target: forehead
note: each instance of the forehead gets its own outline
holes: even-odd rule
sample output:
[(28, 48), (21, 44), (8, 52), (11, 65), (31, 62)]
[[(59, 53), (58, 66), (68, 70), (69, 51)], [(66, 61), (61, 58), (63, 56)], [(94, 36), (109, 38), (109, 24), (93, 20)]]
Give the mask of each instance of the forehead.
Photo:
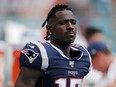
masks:
[(56, 18), (59, 20), (68, 19), (75, 19), (75, 17), (73, 13), (71, 12), (73, 11), (65, 10), (61, 10), (63, 11), (59, 11), (55, 13)]

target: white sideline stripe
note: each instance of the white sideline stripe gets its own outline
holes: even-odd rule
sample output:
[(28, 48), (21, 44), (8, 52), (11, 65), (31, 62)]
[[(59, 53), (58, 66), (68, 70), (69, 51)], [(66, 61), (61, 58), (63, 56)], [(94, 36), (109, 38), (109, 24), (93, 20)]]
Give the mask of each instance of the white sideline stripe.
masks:
[(49, 62), (47, 53), (45, 47), (39, 42), (34, 42), (38, 47), (41, 53), (42, 59), (42, 64), (41, 69), (42, 69), (46, 70), (48, 67), (48, 62)]

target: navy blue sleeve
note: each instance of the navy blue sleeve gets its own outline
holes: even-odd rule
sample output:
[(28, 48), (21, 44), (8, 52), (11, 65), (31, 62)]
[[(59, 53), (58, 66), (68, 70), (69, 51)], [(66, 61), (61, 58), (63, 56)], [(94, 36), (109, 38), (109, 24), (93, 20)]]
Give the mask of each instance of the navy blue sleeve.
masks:
[(20, 56), (20, 67), (24, 66), (27, 67), (32, 68), (41, 69), (42, 61), (40, 50), (36, 45), (30, 42), (29, 44), (28, 42), (22, 50)]

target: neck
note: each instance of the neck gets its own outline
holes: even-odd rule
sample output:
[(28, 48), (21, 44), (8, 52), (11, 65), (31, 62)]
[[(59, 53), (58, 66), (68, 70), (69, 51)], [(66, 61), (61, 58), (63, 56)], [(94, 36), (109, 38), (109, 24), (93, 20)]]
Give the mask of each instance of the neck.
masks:
[(56, 42), (58, 41), (51, 40), (51, 43), (57, 47), (65, 53), (66, 53), (67, 56), (70, 56), (70, 49), (71, 43), (69, 44), (61, 42)]

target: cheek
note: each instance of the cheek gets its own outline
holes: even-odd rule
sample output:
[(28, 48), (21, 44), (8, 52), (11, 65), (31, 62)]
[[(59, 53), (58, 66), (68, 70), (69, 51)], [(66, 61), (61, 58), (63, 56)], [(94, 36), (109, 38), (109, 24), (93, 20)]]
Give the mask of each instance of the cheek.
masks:
[(97, 66), (97, 65), (95, 61), (92, 61), (93, 66), (96, 70)]
[(94, 68), (97, 69), (99, 68), (100, 64), (98, 60), (93, 59), (92, 62)]
[(93, 68), (94, 68), (100, 71), (104, 70), (103, 69), (103, 62), (102, 62), (98, 60), (94, 60), (93, 62), (92, 60)]
[(53, 35), (58, 35), (58, 36), (62, 35), (65, 31), (61, 29), (58, 29), (53, 32), (55, 34)]
[(59, 28), (59, 26), (53, 29), (55, 30), (53, 32), (58, 35), (60, 35), (66, 32), (66, 27), (64, 26), (60, 26)]
[(52, 30), (52, 36), (55, 38), (61, 38), (64, 34), (65, 30), (64, 32), (61, 28), (54, 28), (56, 29)]
[(79, 29), (76, 25), (74, 28), (74, 32), (76, 33), (80, 30)]

